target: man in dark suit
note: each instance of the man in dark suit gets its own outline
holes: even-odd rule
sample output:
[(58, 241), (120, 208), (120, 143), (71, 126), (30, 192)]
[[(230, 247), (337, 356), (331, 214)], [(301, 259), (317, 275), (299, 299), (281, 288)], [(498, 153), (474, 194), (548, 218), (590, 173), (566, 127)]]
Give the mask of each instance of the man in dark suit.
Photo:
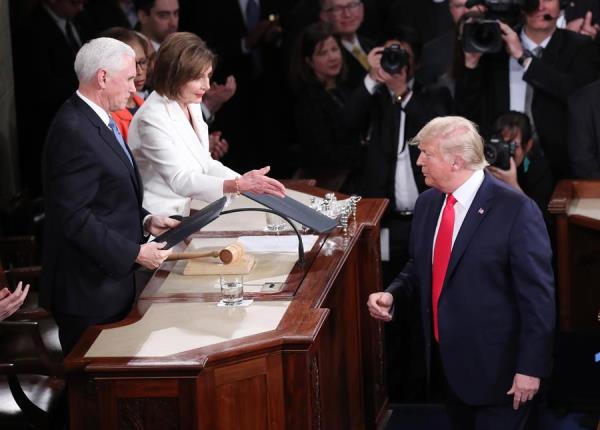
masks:
[(225, 163), (238, 171), (244, 171), (257, 164), (265, 163), (273, 166), (272, 173), (283, 176), (291, 172), (282, 172), (281, 166), (289, 160), (286, 144), (291, 140), (289, 135), (292, 124), (292, 114), (288, 109), (289, 91), (286, 87), (287, 70), (283, 69), (283, 62), (281, 45), (282, 29), (280, 19), (281, 13), (286, 10), (286, 1), (280, 0), (222, 0), (206, 2), (191, 1), (182, 3), (182, 30), (194, 32), (202, 38), (220, 58), (213, 76), (215, 81), (223, 82), (230, 76), (234, 76), (237, 83), (236, 94), (221, 108), (212, 125), (215, 130), (220, 130), (230, 143), (230, 150), (226, 156)]
[(364, 19), (364, 4), (359, 0), (319, 0), (321, 9), (320, 16), (321, 21), (328, 23), (332, 26), (334, 34), (338, 35), (343, 47), (343, 56), (346, 67), (346, 83), (352, 88), (356, 88), (362, 81), (369, 68), (368, 59), (368, 54), (375, 45), (373, 41), (365, 37), (358, 35), (358, 31)]
[(573, 177), (585, 179), (600, 179), (600, 79), (582, 88), (569, 99), (568, 120), (568, 148), (570, 165)]
[(597, 49), (590, 38), (570, 31), (556, 28), (556, 22), (560, 14), (559, 0), (540, 1), (538, 8), (525, 14), (525, 25), (519, 34), (504, 23), (499, 23), (507, 50), (496, 54), (465, 53), (465, 73), (456, 85), (456, 101), (458, 112), (479, 124), (484, 135), (491, 133), (495, 118), (507, 111), (514, 110), (528, 114), (542, 150), (550, 163), (554, 178), (558, 180), (570, 174), (567, 159), (566, 134), (567, 99), (575, 90), (596, 78), (600, 66)]
[[(42, 193), (41, 162), (44, 140), (52, 119), (61, 105), (77, 88), (77, 81), (73, 68), (73, 61), (81, 43), (87, 39), (87, 32), (75, 18), (83, 11), (84, 0), (69, 1), (63, 0), (42, 0), (33, 10), (31, 15), (17, 28), (13, 42), (15, 78), (15, 91), (17, 112), (19, 147), (19, 156), (22, 182), (35, 196)], [(44, 76), (42, 84), (40, 76)]]
[(421, 151), (418, 162), (431, 189), (423, 192), (417, 201), (411, 235), (411, 258), (386, 291), (372, 294), (368, 301), (368, 310), (374, 318), (390, 322), (393, 313), (406, 298), (415, 295), (419, 297), (428, 363), (436, 350), (441, 358), (441, 376), (446, 382), (448, 411), (454, 428), (464, 430), (524, 429), (541, 380), (550, 374), (555, 312), (551, 247), (542, 216), (534, 201), (484, 172), (483, 142), (472, 122), (460, 117), (439, 117), (427, 124), (414, 139)]
[[(448, 89), (432, 89), (421, 86), (414, 79), (420, 59), (421, 43), (415, 31), (407, 27), (398, 27), (394, 31), (390, 31), (383, 45), (372, 49), (368, 57), (370, 72), (363, 77), (363, 81), (354, 92), (348, 105), (350, 114), (347, 119), (350, 125), (367, 121), (368, 137), (367, 155), (361, 189), (361, 194), (368, 197), (390, 198), (391, 204), (384, 221), (385, 227), (392, 227), (390, 234), (391, 261), (396, 266), (403, 265), (408, 256), (408, 235), (414, 204), (419, 193), (426, 189), (424, 179), (416, 164), (420, 151), (407, 143), (427, 122), (437, 116), (451, 114), (452, 102)], [(380, 61), (384, 47), (400, 46), (407, 55), (407, 64), (395, 73), (388, 73), (382, 69)]]
[(152, 216), (142, 208), (142, 186), (135, 162), (109, 113), (125, 108), (129, 95), (135, 91), (133, 80), (136, 74), (135, 53), (129, 46), (110, 38), (98, 38), (86, 43), (78, 52), (75, 62), (75, 69), (79, 82), (79, 90), (66, 101), (57, 113), (49, 131), (44, 154), (45, 231), (42, 284), (40, 299), (41, 305), (51, 310), (58, 324), (60, 341), (66, 355), (71, 350), (88, 326), (119, 321), (130, 311), (135, 297), (134, 270), (138, 264), (153, 270), (167, 257), (170, 251), (160, 249), (165, 245), (153, 242), (140, 245), (144, 240), (144, 229), (155, 236), (178, 223), (174, 220), (160, 216)]

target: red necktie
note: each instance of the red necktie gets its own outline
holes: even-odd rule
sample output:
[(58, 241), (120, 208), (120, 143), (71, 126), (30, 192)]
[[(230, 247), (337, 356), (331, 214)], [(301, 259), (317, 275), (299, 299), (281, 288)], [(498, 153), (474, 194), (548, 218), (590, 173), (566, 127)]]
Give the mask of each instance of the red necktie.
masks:
[(438, 322), (438, 303), (441, 293), (449, 261), (451, 253), (453, 232), (455, 216), (454, 207), (456, 200), (452, 194), (447, 194), (446, 203), (444, 207), (434, 247), (432, 274), (432, 301), (433, 319), (434, 337), (439, 343)]

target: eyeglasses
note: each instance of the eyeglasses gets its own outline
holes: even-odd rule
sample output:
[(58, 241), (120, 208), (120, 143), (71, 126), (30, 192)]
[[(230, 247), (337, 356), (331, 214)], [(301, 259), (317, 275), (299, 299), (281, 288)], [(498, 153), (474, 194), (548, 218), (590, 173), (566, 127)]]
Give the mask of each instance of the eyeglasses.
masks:
[(145, 70), (148, 66), (148, 59), (145, 58), (137, 61), (136, 62), (136, 68), (138, 68), (138, 67), (143, 70)]
[(326, 12), (331, 13), (335, 15), (342, 15), (344, 11), (345, 12), (354, 12), (362, 5), (362, 1), (354, 1), (344, 5), (339, 5), (330, 7), (324, 10)]

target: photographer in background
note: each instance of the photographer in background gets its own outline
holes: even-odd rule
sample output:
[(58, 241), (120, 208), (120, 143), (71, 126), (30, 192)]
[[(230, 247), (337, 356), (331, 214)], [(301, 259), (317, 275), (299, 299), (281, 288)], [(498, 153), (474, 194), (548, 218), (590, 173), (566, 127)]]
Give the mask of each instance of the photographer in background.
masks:
[(556, 25), (561, 5), (559, 0), (528, 0), (523, 10), (524, 26), (516, 31), (505, 23), (497, 21), (506, 52), (483, 54), (476, 52), (465, 52), (464, 73), (457, 82), (456, 93), (456, 105), (458, 112), (479, 124), (484, 135), (490, 135), (494, 119), (504, 112), (511, 110), (526, 113), (532, 122), (533, 135), (539, 137), (541, 148), (550, 164), (553, 175), (556, 180), (570, 176), (567, 160), (566, 136), (567, 98), (581, 86), (595, 79), (599, 65), (597, 49), (590, 38), (566, 30), (558, 29)]
[(487, 169), (492, 175), (527, 195), (536, 202), (542, 212), (546, 225), (550, 226), (551, 218), (547, 209), (553, 190), (553, 180), (549, 165), (533, 139), (529, 118), (521, 112), (511, 111), (500, 116), (495, 122), (494, 127), (496, 140), (489, 139), (484, 146), (486, 158), (490, 165)]
[[(416, 162), (419, 155), (418, 148), (407, 143), (433, 117), (449, 115), (452, 103), (449, 91), (445, 88), (430, 90), (415, 83), (414, 76), (419, 66), (421, 43), (414, 30), (407, 27), (399, 27), (388, 34), (383, 45), (372, 49), (368, 56), (370, 71), (353, 93), (346, 106), (348, 114), (344, 118), (349, 124), (363, 124), (367, 130), (367, 155), (364, 163), (361, 195), (368, 197), (390, 198), (390, 204), (382, 222), (383, 274), (385, 283), (389, 282), (408, 259), (408, 244), (414, 206), (417, 197), (425, 188), (424, 178)], [(409, 308), (385, 335), (390, 339), (395, 339), (387, 347), (389, 363), (402, 363), (389, 369), (390, 395), (396, 400), (423, 400), (425, 384), (420, 329), (414, 325), (413, 311), (416, 307)]]

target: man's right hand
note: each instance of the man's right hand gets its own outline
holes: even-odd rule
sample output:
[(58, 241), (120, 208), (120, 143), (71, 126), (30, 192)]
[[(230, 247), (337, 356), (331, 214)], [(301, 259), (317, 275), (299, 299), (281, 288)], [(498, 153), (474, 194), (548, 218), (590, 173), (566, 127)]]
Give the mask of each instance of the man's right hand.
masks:
[(370, 294), (367, 304), (368, 309), (371, 316), (376, 319), (383, 321), (388, 322), (392, 320), (392, 316), (390, 312), (393, 304), (394, 298), (390, 293), (384, 292), (379, 292)]
[(140, 250), (135, 262), (142, 266), (151, 270), (155, 270), (159, 267), (161, 263), (165, 261), (167, 257), (171, 254), (172, 250), (162, 250), (166, 244), (166, 242), (156, 243), (158, 242), (149, 242), (140, 246)]

